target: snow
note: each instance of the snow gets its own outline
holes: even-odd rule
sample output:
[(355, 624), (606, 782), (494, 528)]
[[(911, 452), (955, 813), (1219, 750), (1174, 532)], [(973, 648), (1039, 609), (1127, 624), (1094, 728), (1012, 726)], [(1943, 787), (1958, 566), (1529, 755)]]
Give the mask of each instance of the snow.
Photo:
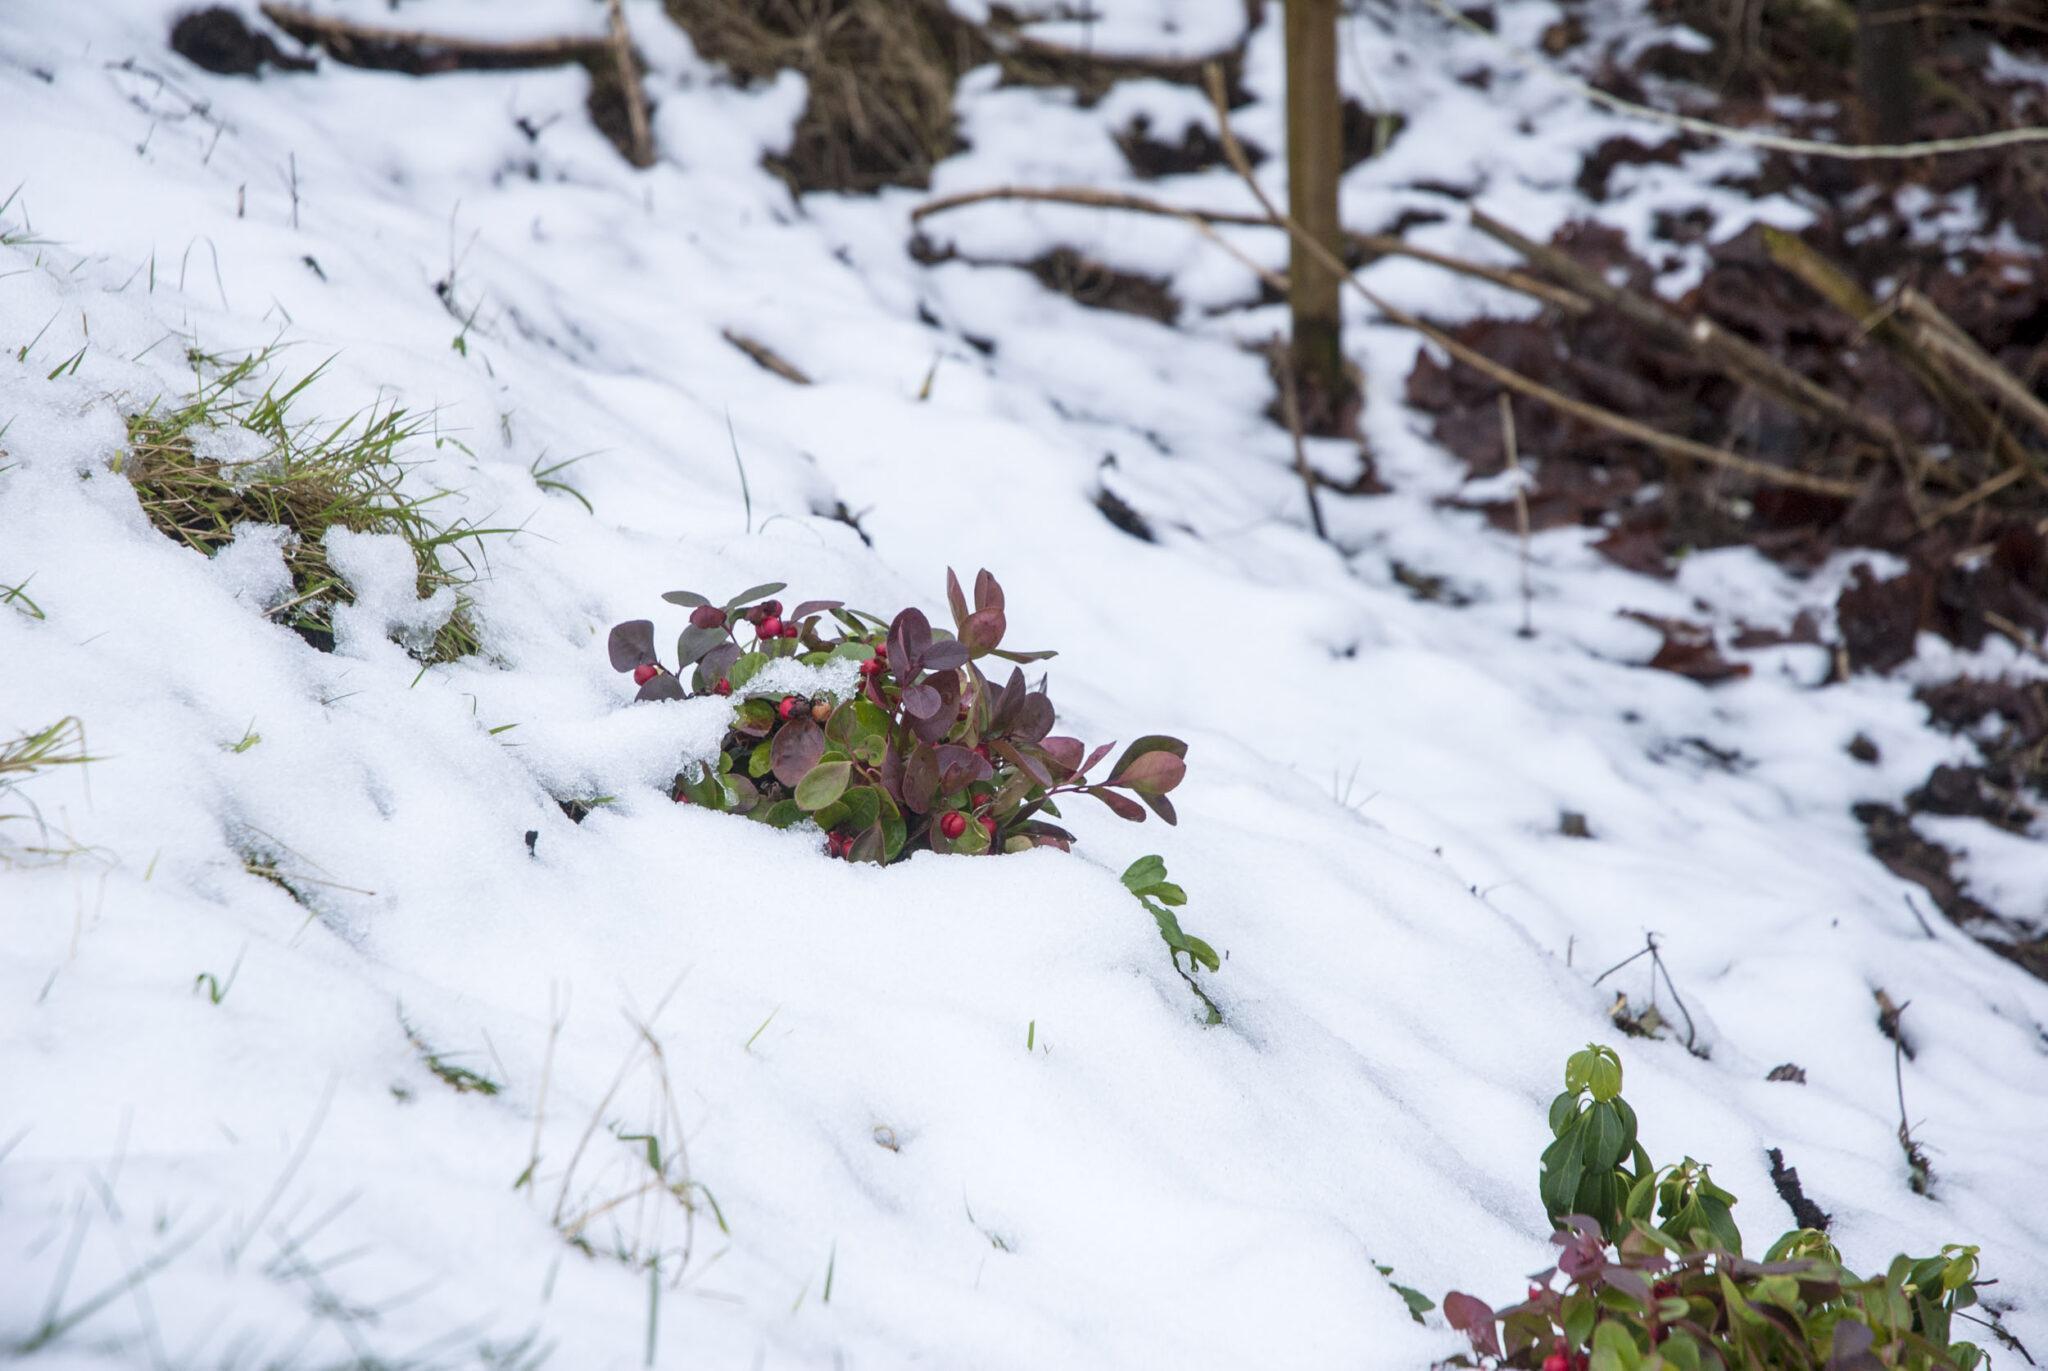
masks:
[[(587, 123), (581, 72), (206, 77), (165, 50), (166, 0), (0, 11), (1, 177), (41, 242), (0, 248), (0, 585), (31, 577), (42, 620), (0, 606), (0, 735), (77, 715), (97, 761), (24, 790), (73, 857), (0, 866), (0, 1344), (115, 1292), (26, 1365), (519, 1364), (521, 1338), (562, 1366), (1421, 1366), (1461, 1345), (1437, 1317), (1418, 1327), (1374, 1266), (1425, 1292), (1513, 1293), (1549, 1253), (1534, 1175), (1565, 1053), (1619, 1035), (1604, 1016), (1615, 990), (1649, 999), (1641, 962), (1593, 985), (1652, 931), (1712, 1057), (1668, 1041), (1619, 1043), (1652, 1155), (1711, 1159), (1754, 1245), (1787, 1224), (1763, 1151), (1782, 1147), (1856, 1264), (1975, 1242), (2021, 1337), (2048, 1342), (2048, 1209), (2037, 1183), (2048, 1072), (2048, 989), (1940, 921), (1925, 927), (1865, 845), (1850, 804), (1898, 798), (1965, 745), (1926, 730), (1909, 675), (1828, 686), (1815, 648), (1739, 653), (1755, 674), (1712, 690), (1642, 667), (1654, 637), (1617, 611), (1775, 625), (1832, 603), (1848, 559), (1803, 582), (1734, 551), (1690, 557), (1669, 584), (1622, 573), (1564, 529), (1528, 548), (1534, 638), (1520, 638), (1523, 550), (1438, 499), (1463, 479), (1399, 402), (1416, 340), (1354, 311), (1371, 443), (1394, 495), (1325, 501), (1337, 548), (1307, 534), (1287, 436), (1260, 417), (1271, 309), (1207, 315), (1257, 283), (1178, 224), (1047, 206), (977, 207), (924, 224), (968, 258), (1017, 261), (1059, 244), (1174, 282), (1183, 329), (1082, 309), (1007, 267), (910, 260), (912, 191), (792, 201), (757, 158), (786, 141), (803, 93), (793, 78), (736, 90), (643, 0), (625, 6), (650, 68), (661, 164), (635, 174)], [(1044, 648), (1063, 728), (1093, 741), (1169, 731), (1191, 743), (1177, 829), (1076, 813), (1077, 852), (855, 868), (788, 833), (670, 804), (661, 783), (715, 745), (730, 706), (710, 699), (638, 706), (603, 652), (610, 623), (684, 624), (660, 592), (789, 581), (792, 595), (943, 614), (943, 571), (989, 566), (1008, 589), (1012, 645)], [(277, 534), (251, 527), (211, 561), (151, 531), (113, 458), (126, 412), (188, 392), (194, 344), (221, 355), (285, 343), (267, 381), (323, 370), (300, 404), (332, 422), (393, 401), (433, 423), (403, 455), (436, 517), (504, 528), (471, 595), (487, 655), (423, 671), (390, 638), (447, 612), (386, 540), (329, 535), (357, 598), (327, 655), (253, 612), (278, 594)], [(1350, 19), (1351, 72), (1411, 121), (1345, 188), (1364, 215), (1417, 179), (1471, 186), (1533, 233), (1587, 208), (1571, 185), (1578, 153), (1631, 126), (1503, 65), (1483, 96), (1452, 75), (1502, 57), (1422, 16)], [(1131, 184), (1107, 138), (1138, 102), (1185, 113), (1186, 97), (1145, 88), (1094, 107), (970, 75), (961, 86), (969, 150), (938, 168), (934, 191), (1072, 180), (1248, 208), (1226, 174)], [(1185, 923), (1225, 953), (1210, 1030), (1116, 872), (1151, 851), (1191, 893)], [(1105, 4), (1096, 47), (1178, 56), (1230, 39), (1240, 5)], [(1910, 1006), (1904, 1091), (1936, 1173), (1933, 1199), (1909, 1192), (1875, 988)], [(1389, 258), (1366, 274), (1394, 302), (1446, 312), (1519, 308), (1495, 291)], [(1277, 151), (1278, 34), (1254, 35), (1241, 131)], [(402, 23), (497, 32), (498, 7), (419, 0)], [(2041, 888), (2017, 837), (1973, 857), (2002, 889)], [(724, 341), (729, 328), (773, 346), (818, 382), (793, 388)], [(1639, 234), (1672, 186), (1645, 175), (1606, 211)], [(1422, 603), (1394, 580), (1393, 561), (1451, 579), (1469, 607)], [(1159, 531), (1140, 544), (1091, 507), (1106, 481)], [(645, 1186), (644, 1145), (613, 1136), (651, 1134), (695, 1211)], [(1482, 257), (1491, 249), (1453, 213), (1420, 241)], [(533, 4), (501, 31), (527, 37), (589, 7)], [(427, 1053), (503, 1085), (461, 1094), (429, 1072)], [(564, 473), (596, 513), (530, 473), (580, 455)], [(613, 1251), (667, 1258), (659, 1287)], [(555, 800), (608, 801), (574, 825)], [(1278, 264), (1275, 235), (1231, 239)]]

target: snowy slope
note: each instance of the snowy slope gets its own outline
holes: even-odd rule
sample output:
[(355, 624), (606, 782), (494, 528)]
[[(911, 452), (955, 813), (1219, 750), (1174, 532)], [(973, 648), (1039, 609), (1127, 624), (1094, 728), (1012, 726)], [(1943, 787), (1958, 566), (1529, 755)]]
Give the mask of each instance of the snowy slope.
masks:
[[(588, 124), (582, 72), (208, 77), (165, 50), (170, 2), (0, 9), (0, 181), (42, 242), (0, 247), (0, 585), (29, 577), (43, 621), (0, 607), (0, 735), (76, 714), (99, 761), (26, 791), (82, 854), (0, 869), (0, 1347), (65, 1321), (29, 1366), (526, 1365), (551, 1346), (554, 1366), (1419, 1366), (1461, 1344), (1437, 1319), (1418, 1327), (1374, 1266), (1423, 1291), (1511, 1292), (1548, 1258), (1534, 1169), (1566, 1052), (1619, 1036), (1604, 1015), (1616, 987), (1647, 1000), (1643, 963), (1591, 985), (1655, 929), (1708, 1058), (1668, 1041), (1621, 1044), (1651, 1154), (1712, 1160), (1752, 1242), (1788, 1226), (1764, 1153), (1782, 1147), (1855, 1264), (1974, 1241), (2021, 1337), (2048, 1343), (2047, 989), (1942, 923), (1923, 928), (1847, 813), (1855, 798), (1894, 799), (1958, 744), (1925, 732), (1907, 681), (1864, 679), (1822, 692), (1819, 648), (1757, 651), (1751, 678), (1711, 690), (1643, 667), (1658, 637), (1617, 610), (1693, 615), (1696, 596), (1757, 623), (1832, 601), (1846, 565), (1799, 586), (1739, 551), (1691, 557), (1673, 584), (1631, 578), (1561, 531), (1534, 544), (1534, 637), (1522, 638), (1516, 544), (1434, 501), (1459, 481), (1398, 404), (1414, 340), (1357, 315), (1373, 442), (1393, 495), (1329, 503), (1340, 552), (1306, 532), (1286, 436), (1260, 417), (1271, 310), (1206, 312), (1256, 295), (1252, 274), (1176, 224), (1006, 205), (927, 224), (969, 258), (1025, 258), (1060, 242), (1175, 282), (1184, 328), (1082, 309), (1013, 269), (910, 259), (912, 192), (795, 202), (758, 164), (802, 109), (799, 81), (734, 90), (648, 2), (626, 6), (651, 72), (661, 164), (636, 174)], [(681, 586), (724, 595), (770, 578), (879, 611), (938, 606), (947, 566), (1002, 576), (1017, 644), (1059, 648), (1051, 683), (1067, 729), (1095, 741), (1169, 731), (1191, 742), (1177, 829), (1082, 814), (1075, 855), (919, 859), (885, 871), (827, 861), (814, 839), (674, 806), (657, 787), (724, 726), (716, 701), (629, 707), (602, 634)], [(185, 347), (232, 355), (280, 341), (286, 377), (333, 359), (302, 403), (334, 420), (391, 399), (435, 418), (412, 478), (497, 537), (474, 597), (489, 656), (423, 672), (370, 624), (325, 656), (259, 616), (264, 551), (209, 561), (153, 532), (110, 460), (126, 413), (190, 388)], [(1576, 151), (1621, 126), (1504, 70), (1485, 95), (1451, 78), (1499, 54), (1421, 17), (1350, 21), (1345, 80), (1411, 117), (1399, 143), (1347, 181), (1348, 217), (1369, 230), (1454, 180), (1536, 232), (1576, 210)], [(963, 152), (933, 188), (1127, 179), (1108, 133), (1141, 107), (1165, 128), (1207, 114), (1186, 88), (1129, 85), (1095, 108), (974, 75), (962, 84)], [(1228, 1023), (1208, 1030), (1116, 871), (1149, 851), (1191, 892), (1187, 923), (1229, 956), (1209, 985)], [(1909, 1192), (1874, 988), (1910, 1005), (1904, 1092), (1937, 1177), (1931, 1200)], [(1369, 273), (1394, 302), (1452, 313), (1519, 303), (1408, 261)], [(1159, 3), (1128, 5), (1117, 46), (1178, 54), (1240, 7), (1216, 0), (1166, 34)], [(1242, 132), (1277, 148), (1278, 41), (1253, 39)], [(639, 1147), (611, 1134), (654, 1134), (698, 1208), (646, 1193)], [(586, 5), (507, 5), (508, 33), (590, 28)], [(1449, 578), (1469, 608), (1418, 602), (1394, 579), (1394, 561)], [(726, 343), (725, 328), (759, 339), (817, 380), (795, 388)], [(1092, 507), (1104, 481), (1160, 532), (1142, 544)], [(427, 1070), (427, 1052), (504, 1083), (497, 1096), (455, 1092)], [(1245, 192), (1216, 172), (1160, 191), (1239, 208)], [(311, 909), (242, 869), (252, 846), (297, 878)], [(586, 453), (566, 474), (595, 509), (535, 485), (530, 469)], [(1485, 255), (1454, 215), (1416, 240)], [(1649, 180), (1612, 212), (1644, 222), (1669, 186)], [(578, 827), (550, 797), (617, 796)], [(1526, 42), (1546, 6), (1512, 6), (1507, 36)], [(1278, 264), (1278, 238), (1247, 229), (1232, 240)], [(1874, 768), (1843, 755), (1858, 732), (1882, 748)], [(661, 1283), (611, 1253), (668, 1257)], [(1585, 814), (1593, 841), (1560, 836), (1561, 811)], [(557, 1225), (589, 1212), (586, 1256)], [(236, 971), (217, 1006), (193, 981)]]

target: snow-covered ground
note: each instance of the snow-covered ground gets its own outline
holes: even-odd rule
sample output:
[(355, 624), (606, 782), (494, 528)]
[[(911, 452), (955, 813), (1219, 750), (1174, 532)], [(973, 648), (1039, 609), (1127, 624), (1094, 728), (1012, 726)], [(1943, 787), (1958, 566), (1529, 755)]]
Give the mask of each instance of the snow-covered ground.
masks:
[[(1386, 496), (1326, 500), (1336, 548), (1311, 536), (1254, 340), (1280, 327), (1249, 270), (1175, 222), (1009, 205), (964, 210), (924, 226), (970, 259), (1024, 259), (1060, 243), (1173, 281), (1183, 327), (1085, 309), (1012, 268), (911, 259), (913, 191), (795, 201), (759, 164), (803, 107), (796, 79), (735, 90), (647, 0), (625, 6), (650, 70), (660, 164), (635, 173), (588, 123), (580, 69), (407, 78), (324, 63), (315, 76), (209, 77), (166, 50), (171, 0), (0, 7), (0, 193), (20, 183), (0, 260), (0, 585), (27, 579), (42, 620), (0, 605), (0, 737), (77, 715), (97, 761), (23, 790), (77, 855), (0, 867), (0, 1342), (40, 1367), (430, 1365), (553, 1366), (1416, 1367), (1462, 1346), (1436, 1316), (1418, 1326), (1389, 1284), (1510, 1296), (1549, 1258), (1535, 1168), (1567, 1051), (1618, 1041), (1652, 1155), (1709, 1159), (1757, 1248), (1789, 1224), (1764, 1152), (1781, 1147), (1855, 1265), (1976, 1242), (2015, 1332), (2048, 1344), (2048, 989), (1933, 917), (1867, 854), (1851, 802), (1896, 799), (1963, 744), (1927, 732), (1906, 678), (1829, 686), (1824, 648), (1758, 650), (1749, 678), (1711, 689), (1643, 667), (1659, 636), (1618, 610), (1769, 624), (1832, 601), (1847, 565), (1797, 584), (1742, 550), (1693, 556), (1670, 584), (1625, 574), (1561, 531), (1529, 549), (1534, 636), (1523, 638), (1518, 545), (1438, 501), (1462, 479), (1398, 400), (1416, 341), (1360, 313), (1351, 319)], [(887, 870), (828, 861), (816, 838), (673, 805), (658, 787), (723, 728), (718, 700), (636, 706), (603, 652), (609, 624), (644, 614), (680, 630), (660, 592), (789, 581), (793, 594), (939, 612), (946, 567), (1001, 576), (1017, 645), (1045, 647), (1065, 729), (1094, 741), (1167, 731), (1191, 743), (1177, 829), (1078, 814), (1078, 849), (988, 861), (926, 855)], [(488, 655), (424, 671), (362, 617), (323, 655), (255, 608), (278, 572), (258, 533), (213, 562), (153, 532), (111, 461), (127, 414), (190, 390), (187, 347), (230, 356), (278, 342), (275, 377), (328, 365), (300, 405), (333, 421), (394, 400), (433, 423), (406, 455), (441, 515), (502, 528), (473, 596)], [(1413, 183), (1454, 183), (1539, 236), (1573, 212), (1578, 153), (1624, 125), (1417, 10), (1347, 21), (1345, 81), (1408, 128), (1346, 181), (1347, 218), (1370, 230), (1417, 206), (1447, 212), (1415, 241), (1485, 257), (1454, 203)], [(1170, 137), (1207, 107), (1186, 87), (1129, 83), (1094, 108), (971, 72), (960, 88), (965, 152), (940, 166), (933, 190), (1080, 182), (1248, 208), (1225, 171), (1138, 186), (1109, 135), (1141, 109)], [(1228, 956), (1207, 984), (1227, 1022), (1209, 1029), (1116, 872), (1151, 851), (1191, 893), (1185, 923)], [(1649, 1002), (1646, 961), (1592, 984), (1655, 931), (1702, 1048), (1621, 1038), (1605, 1015), (1617, 989)], [(420, 0), (397, 23), (525, 35), (596, 27), (576, 0)], [(1239, 4), (1130, 2), (1107, 30), (1119, 51), (1197, 52)], [(1384, 260), (1367, 280), (1395, 304), (1451, 315), (1522, 303), (1412, 261)], [(1903, 1094), (1936, 1178), (1930, 1199), (1910, 1192), (1876, 990), (1909, 1007)], [(1271, 24), (1251, 40), (1241, 132), (1278, 148), (1279, 40)], [(1655, 168), (1606, 211), (1624, 228), (1712, 193)], [(770, 346), (817, 381), (794, 387), (727, 343), (729, 329)], [(1106, 484), (1159, 533), (1141, 543), (1095, 509)], [(1395, 566), (1446, 578), (1465, 608), (1413, 598)], [(1551, 7), (1500, 6), (1510, 42), (1532, 43)], [(647, 1134), (694, 1209), (647, 1187), (646, 1142)], [(451, 1090), (427, 1055), (502, 1083), (496, 1095)], [(410, 594), (365, 552), (363, 605)], [(2040, 883), (2039, 850), (1998, 854), (2003, 880)], [(293, 879), (305, 903), (243, 869), (253, 851)], [(580, 455), (565, 473), (595, 512), (529, 472)], [(1231, 241), (1278, 266), (1278, 236), (1243, 229)], [(554, 798), (616, 796), (579, 827)], [(1315, 460), (1348, 476), (1343, 444), (1314, 443)], [(1720, 207), (1796, 224), (1792, 204)]]

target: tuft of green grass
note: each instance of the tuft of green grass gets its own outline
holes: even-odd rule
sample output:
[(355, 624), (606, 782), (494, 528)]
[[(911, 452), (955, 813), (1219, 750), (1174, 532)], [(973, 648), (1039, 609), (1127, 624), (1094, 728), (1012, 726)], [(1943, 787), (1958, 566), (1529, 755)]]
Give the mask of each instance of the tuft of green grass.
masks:
[[(445, 663), (481, 650), (465, 588), (477, 577), (471, 548), (489, 534), (510, 531), (436, 522), (427, 508), (448, 492), (417, 496), (405, 490), (400, 452), (427, 424), (394, 403), (332, 423), (298, 419), (293, 405), (325, 368), (325, 362), (290, 385), (273, 384), (253, 395), (248, 386), (266, 370), (274, 351), (269, 348), (232, 362), (193, 351), (194, 391), (175, 407), (156, 402), (127, 420), (129, 447), (113, 464), (134, 485), (145, 513), (161, 532), (209, 556), (228, 545), (240, 523), (280, 525), (291, 533), (284, 550), (294, 593), (266, 612), (324, 650), (332, 645), (334, 607), (350, 602), (350, 590), (329, 563), (322, 539), (329, 528), (401, 535), (413, 549), (422, 597), (446, 585), (458, 588), (457, 609), (430, 642), (410, 647), (423, 664)], [(230, 428), (256, 434), (266, 451), (249, 461), (228, 461), (201, 455), (196, 438)]]
[(487, 1096), (495, 1096), (501, 1092), (503, 1085), (489, 1077), (455, 1064), (432, 1047), (405, 1017), (401, 1009), (399, 1021), (408, 1041), (418, 1052), (429, 1071), (459, 1093), (477, 1093)]
[[(83, 723), (74, 716), (67, 716), (44, 727), (0, 742), (0, 805), (4, 806), (23, 784), (49, 768), (68, 766), (82, 766), (95, 759), (87, 754)], [(28, 807), (24, 814), (0, 807), (0, 825), (12, 820), (32, 819), (42, 830), (41, 846), (18, 847), (0, 844), (0, 863), (12, 861), (9, 851), (40, 859), (62, 860), (83, 850), (73, 846), (55, 846), (34, 802), (23, 796), (20, 801)]]

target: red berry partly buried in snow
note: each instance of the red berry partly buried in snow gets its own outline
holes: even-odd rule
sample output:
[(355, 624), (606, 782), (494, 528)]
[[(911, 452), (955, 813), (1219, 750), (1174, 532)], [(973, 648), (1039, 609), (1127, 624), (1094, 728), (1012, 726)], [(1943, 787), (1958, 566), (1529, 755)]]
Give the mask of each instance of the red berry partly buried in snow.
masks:
[(942, 835), (950, 840), (959, 838), (966, 829), (966, 817), (958, 811), (951, 811), (941, 817), (939, 825)]
[(714, 693), (721, 696), (730, 696), (733, 688), (729, 679), (719, 678), (713, 688)]
[(661, 672), (657, 665), (649, 663), (636, 667), (633, 673), (633, 678), (636, 684), (643, 686)]
[(782, 698), (777, 707), (778, 716), (785, 721), (790, 720), (803, 705), (803, 702), (797, 696), (791, 695)]
[(771, 615), (762, 620), (759, 627), (760, 636), (765, 639), (771, 639), (781, 636), (783, 631), (783, 624), (779, 617)]

